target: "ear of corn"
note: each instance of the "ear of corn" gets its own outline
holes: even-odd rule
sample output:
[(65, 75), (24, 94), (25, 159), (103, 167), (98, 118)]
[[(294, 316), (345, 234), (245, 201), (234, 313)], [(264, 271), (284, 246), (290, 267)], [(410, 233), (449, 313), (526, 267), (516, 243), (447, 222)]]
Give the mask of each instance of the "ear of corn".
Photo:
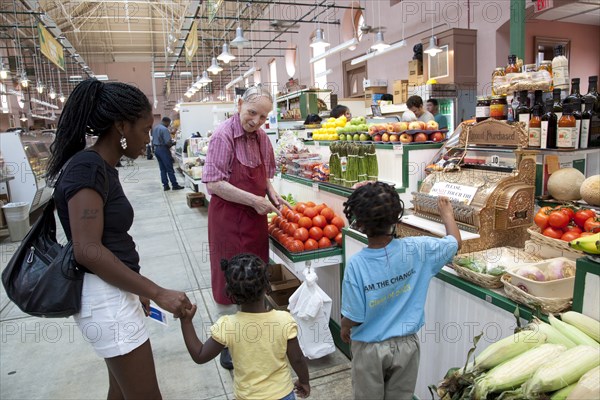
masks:
[(557, 344), (543, 344), (540, 346), (529, 350), (493, 368), (475, 383), (475, 399), (485, 399), (488, 393), (503, 391), (520, 387), (526, 381), (530, 378), (541, 365), (552, 360), (557, 357), (566, 350), (565, 346)]
[(539, 367), (532, 377), (522, 385), (524, 393), (527, 398), (535, 398), (539, 393), (556, 391), (575, 382), (588, 371), (596, 366), (600, 365), (600, 350), (596, 347), (580, 345), (566, 351), (554, 359), (546, 363)]
[(576, 346), (576, 344), (551, 325), (544, 322), (534, 317), (534, 322), (529, 325), (528, 328), (534, 330), (538, 330), (547, 337), (547, 342), (550, 343), (564, 345), (567, 349), (572, 348)]
[(577, 384), (578, 383), (574, 383), (572, 384), (567, 386), (553, 393), (553, 394), (550, 398), (550, 400), (566, 400)]
[(568, 396), (566, 400), (579, 400), (600, 399), (600, 366), (599, 366), (592, 369), (583, 375)]
[(567, 311), (569, 312), (562, 313), (561, 316), (562, 321), (574, 326), (593, 339), (597, 342), (600, 342), (600, 322), (590, 317), (577, 312), (571, 311)]
[(551, 325), (561, 332), (564, 335), (578, 345), (588, 345), (593, 347), (600, 348), (600, 344), (577, 328), (569, 324), (558, 319), (551, 314), (549, 314), (548, 318)]
[(541, 345), (546, 342), (546, 336), (538, 331), (524, 330), (500, 340), (490, 345), (475, 358), (475, 362), (472, 367), (476, 370), (486, 370), (494, 367), (530, 349)]

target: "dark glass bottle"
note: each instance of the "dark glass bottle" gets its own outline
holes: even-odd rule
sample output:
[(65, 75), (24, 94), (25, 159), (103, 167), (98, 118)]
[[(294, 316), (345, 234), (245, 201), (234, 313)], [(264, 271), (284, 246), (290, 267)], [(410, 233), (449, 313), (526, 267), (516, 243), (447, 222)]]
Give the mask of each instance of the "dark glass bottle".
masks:
[(593, 111), (594, 101), (592, 97), (585, 97), (585, 108), (583, 114), (582, 112), (581, 127), (579, 145), (580, 148), (583, 149), (590, 147), (590, 128)]
[(569, 104), (572, 108), (572, 113), (574, 120), (575, 118), (576, 126), (573, 135), (573, 147), (578, 150), (579, 147), (581, 131), (582, 116), (581, 107), (582, 109), (581, 103), (581, 99), (575, 99)]
[(561, 98), (561, 89), (554, 89), (553, 92), (553, 111), (556, 115), (558, 121), (562, 115), (563, 111), (563, 108)]
[(552, 149), (556, 148), (557, 124), (557, 118), (553, 111), (554, 104), (552, 99), (547, 99), (545, 106), (545, 112), (541, 119), (540, 148), (544, 149), (545, 148)]
[(583, 97), (586, 99), (591, 98), (593, 102), (592, 112), (597, 115), (600, 115), (600, 96), (597, 90), (598, 76), (589, 76), (589, 84), (588, 93)]
[(527, 100), (528, 90), (523, 90), (519, 92), (519, 104), (515, 111), (515, 115), (514, 117), (515, 121), (523, 122), (525, 125), (525, 131), (527, 132), (529, 128), (529, 122), (531, 115), (531, 110), (527, 104)]
[[(564, 99), (563, 104), (571, 104), (575, 103), (576, 100), (582, 100), (582, 97), (580, 93), (580, 79), (578, 78), (572, 78), (571, 81), (571, 93)], [(582, 112), (581, 108), (580, 109)]]

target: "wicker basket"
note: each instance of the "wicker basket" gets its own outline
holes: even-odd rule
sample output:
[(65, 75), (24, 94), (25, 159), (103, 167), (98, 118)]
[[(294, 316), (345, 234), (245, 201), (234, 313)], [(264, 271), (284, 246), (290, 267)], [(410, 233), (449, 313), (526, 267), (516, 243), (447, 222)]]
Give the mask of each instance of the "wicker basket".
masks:
[[(540, 261), (543, 259), (519, 249), (511, 247), (499, 247), (471, 253), (462, 254), (454, 258), (479, 258), (486, 259), (492, 257), (499, 252), (501, 252), (503, 256), (510, 256), (518, 263), (531, 263)], [(486, 288), (501, 288), (504, 284), (500, 281), (501, 276), (497, 276), (479, 273), (454, 263), (453, 262), (453, 267), (459, 277), (466, 280), (474, 283), (479, 286)]]
[(505, 292), (507, 297), (516, 302), (525, 305), (534, 309), (537, 307), (545, 314), (554, 314), (570, 310), (572, 303), (572, 298), (546, 298), (533, 296), (530, 294), (511, 284), (510, 279), (510, 275), (506, 274), (502, 276), (501, 281), (503, 283)]
[(570, 256), (570, 258), (578, 258), (584, 255), (583, 251), (576, 250), (569, 247), (568, 242), (561, 240), (548, 237), (541, 234), (540, 228), (536, 226), (533, 226), (527, 229), (532, 241), (542, 245), (548, 246), (556, 250), (560, 251), (564, 253), (571, 253), (569, 254), (565, 254), (565, 256)]

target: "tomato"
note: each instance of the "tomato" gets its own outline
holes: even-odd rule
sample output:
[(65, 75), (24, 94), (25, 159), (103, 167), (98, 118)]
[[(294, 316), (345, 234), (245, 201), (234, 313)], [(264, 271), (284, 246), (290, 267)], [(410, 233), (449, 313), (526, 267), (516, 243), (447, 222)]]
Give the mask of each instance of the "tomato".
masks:
[(277, 239), (278, 235), (281, 231), (282, 230), (276, 227), (272, 230), (271, 235), (273, 238)]
[(326, 207), (321, 210), (320, 214), (325, 217), (328, 222), (329, 222), (334, 218), (335, 214), (333, 210), (327, 207)]
[(316, 209), (318, 214), (321, 213), (322, 210), (328, 207), (327, 206), (325, 203), (323, 203), (319, 205), (314, 208)]
[(298, 223), (301, 217), (301, 215), (299, 213), (293, 212), (291, 216), (290, 220), (295, 223)]
[(563, 229), (565, 230), (563, 231), (568, 232), (574, 232), (578, 234), (579, 236), (582, 232), (582, 230), (576, 225), (569, 225)]
[(272, 235), (273, 230), (276, 229), (277, 229), (275, 225), (271, 224), (269, 224), (268, 227), (268, 231), (269, 235)]
[(318, 227), (323, 228), (327, 225), (327, 221), (325, 217), (321, 215), (317, 215), (312, 219), (313, 225), (314, 226)]
[(304, 251), (304, 245), (302, 241), (298, 240), (293, 240), (290, 245), (290, 251), (293, 252), (299, 252)]
[(549, 215), (548, 224), (549, 222), (550, 227), (559, 228), (561, 229), (567, 226), (570, 221), (570, 220), (569, 216), (565, 213), (559, 210), (560, 211), (552, 211)]
[(340, 233), (338, 228), (334, 225), (331, 224), (326, 226), (325, 227), (323, 230), (325, 238), (326, 237), (330, 239), (333, 239)]
[(577, 225), (581, 228), (583, 229), (586, 221), (590, 218), (592, 218), (596, 216), (595, 212), (593, 210), (589, 209), (580, 209), (575, 213), (574, 220)]
[(285, 233), (287, 233), (288, 232), (289, 222), (288, 223), (285, 219), (279, 226), (281, 230)]
[(291, 210), (286, 206), (283, 206), (280, 211), (283, 216), (286, 216), (287, 212)]
[(558, 209), (558, 210), (564, 213), (569, 217), (569, 221), (571, 221), (573, 219), (575, 215), (575, 211), (570, 207), (562, 207)]
[(335, 238), (335, 242), (340, 246), (342, 246), (342, 241), (343, 237), (341, 232), (337, 234)]
[(595, 233), (600, 232), (600, 219), (596, 217), (592, 217), (592, 218), (587, 219), (584, 224), (584, 230), (587, 232), (593, 232)]
[(295, 223), (289, 223), (288, 228), (286, 231), (287, 234), (293, 237), (295, 233), (299, 226)]
[(580, 233), (573, 231), (567, 231), (561, 236), (561, 240), (569, 242), (580, 237)]
[(298, 202), (293, 208), (295, 212), (303, 213), (305, 207), (306, 207), (304, 203), (302, 202)]
[(312, 219), (314, 217), (318, 214), (318, 211), (313, 207), (307, 207), (304, 211), (304, 216), (305, 216)]
[(305, 205), (307, 208), (310, 207), (314, 207), (317, 205), (314, 202), (310, 201), (309, 201), (305, 203)]
[(279, 222), (281, 219), (282, 218), (278, 216), (274, 216), (276, 217), (273, 217), (271, 223), (272, 221), (272, 224), (278, 227), (279, 226)]
[(542, 206), (538, 212), (542, 212), (548, 214), (553, 210), (553, 207), (547, 206), (543, 207)]
[(332, 224), (338, 227), (339, 231), (340, 230), (345, 226), (344, 220), (338, 216), (336, 215), (333, 219), (332, 217), (331, 224)]
[(309, 238), (304, 243), (304, 247), (305, 251), (314, 250), (318, 249), (318, 243), (316, 240)]
[(579, 237), (581, 238), (582, 237), (591, 236), (596, 234), (592, 232), (582, 232)]
[(321, 228), (319, 227), (314, 227), (310, 228), (309, 233), (310, 238), (311, 238), (317, 241), (321, 239), (323, 236), (323, 232)]
[(318, 242), (319, 249), (320, 248), (326, 248), (331, 246), (332, 244), (329, 238), (325, 237), (322, 237)]
[(548, 223), (549, 215), (540, 211), (535, 215), (534, 220), (535, 224), (542, 230), (544, 230), (548, 225)]
[(542, 233), (543, 235), (549, 237), (556, 239), (560, 239), (562, 237), (563, 233), (564, 232), (560, 229), (551, 227), (547, 227)]
[(307, 241), (307, 240), (309, 237), (309, 233), (307, 229), (303, 227), (299, 227), (294, 233), (294, 239), (299, 240), (303, 242)]
[(312, 227), (312, 219), (308, 217), (304, 216), (300, 218), (298, 222), (299, 226), (304, 228), (309, 229)]

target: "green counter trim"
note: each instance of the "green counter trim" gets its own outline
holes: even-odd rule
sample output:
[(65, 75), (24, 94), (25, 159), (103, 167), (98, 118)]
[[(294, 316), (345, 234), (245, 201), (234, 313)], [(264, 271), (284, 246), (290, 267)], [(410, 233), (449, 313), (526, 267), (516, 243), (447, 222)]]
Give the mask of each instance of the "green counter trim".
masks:
[(350, 359), (351, 359), (350, 345), (346, 343), (341, 340), (341, 327), (331, 318), (329, 322), (329, 326), (334, 342), (334, 343), (339, 350)]
[[(319, 181), (315, 181), (310, 179), (286, 174), (281, 174), (281, 178), (289, 181), (301, 184), (307, 186), (311, 187), (315, 184), (319, 185), (319, 190), (322, 191), (338, 195), (347, 198), (352, 194), (354, 190), (349, 188), (331, 184), (323, 184)], [(404, 193), (406, 189), (402, 188), (398, 188), (395, 190), (399, 193)]]
[(572, 308), (573, 311), (582, 312), (583, 306), (583, 299), (585, 291), (585, 283), (586, 275), (589, 273), (597, 275), (600, 275), (600, 265), (590, 260), (585, 256), (576, 260), (576, 268), (577, 272), (575, 276), (574, 292)]
[[(386, 142), (390, 144), (385, 144), (378, 142), (360, 142), (360, 141), (356, 144), (374, 144), (376, 149), (393, 150), (393, 145), (398, 145), (403, 144), (404, 150), (415, 150), (422, 149), (441, 148), (445, 142), (433, 143), (415, 144), (413, 143), (407, 144), (400, 142)], [(338, 140), (334, 141), (316, 141), (305, 141), (304, 144), (307, 145), (315, 145), (319, 142), (319, 146), (325, 146), (329, 147), (330, 143), (356, 143), (353, 141), (342, 141)]]
[(291, 253), (283, 246), (278, 242), (272, 238), (270, 238), (270, 244), (275, 247), (279, 250), (283, 252), (289, 260), (295, 263), (297, 262), (310, 261), (322, 258), (333, 256), (342, 256), (342, 248), (338, 247), (332, 247), (328, 249), (322, 249), (301, 253)]
[(536, 164), (535, 181), (536, 192), (536, 196), (542, 196), (543, 194), (543, 185), (544, 169), (544, 165), (542, 164)]

